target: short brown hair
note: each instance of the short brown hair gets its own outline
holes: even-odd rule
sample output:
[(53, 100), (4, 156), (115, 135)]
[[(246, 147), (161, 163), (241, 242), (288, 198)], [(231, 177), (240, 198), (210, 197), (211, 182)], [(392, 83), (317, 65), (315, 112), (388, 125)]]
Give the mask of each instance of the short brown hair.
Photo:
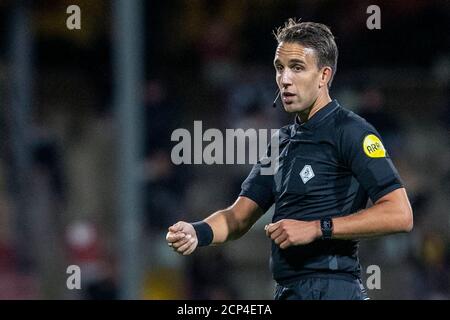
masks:
[(328, 27), (324, 24), (312, 22), (302, 22), (298, 21), (294, 18), (290, 18), (285, 22), (284, 26), (279, 27), (274, 31), (274, 35), (278, 43), (284, 42), (293, 43), (298, 43), (306, 47), (314, 49), (316, 51), (317, 61), (317, 66), (319, 69), (325, 66), (328, 66), (332, 68), (332, 74), (328, 86), (330, 87), (337, 69), (337, 65), (338, 51), (334, 36)]

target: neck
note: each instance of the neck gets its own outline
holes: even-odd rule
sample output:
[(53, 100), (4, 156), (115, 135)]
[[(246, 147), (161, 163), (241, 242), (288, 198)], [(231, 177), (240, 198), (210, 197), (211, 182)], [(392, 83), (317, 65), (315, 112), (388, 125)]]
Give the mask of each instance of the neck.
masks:
[(328, 90), (327, 92), (323, 94), (318, 96), (311, 105), (311, 106), (302, 111), (297, 113), (297, 116), (300, 118), (301, 122), (305, 122), (309, 120), (312, 116), (322, 108), (332, 101), (329, 95)]

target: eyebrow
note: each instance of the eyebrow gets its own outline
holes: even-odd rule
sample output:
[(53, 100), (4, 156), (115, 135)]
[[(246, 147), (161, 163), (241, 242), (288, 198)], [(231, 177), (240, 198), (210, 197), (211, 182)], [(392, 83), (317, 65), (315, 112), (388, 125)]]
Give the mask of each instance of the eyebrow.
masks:
[[(304, 60), (296, 59), (291, 59), (287, 62), (290, 64), (294, 63), (298, 63), (304, 65), (306, 65), (306, 62)], [(279, 64), (282, 62), (277, 58), (274, 62), (274, 65)]]

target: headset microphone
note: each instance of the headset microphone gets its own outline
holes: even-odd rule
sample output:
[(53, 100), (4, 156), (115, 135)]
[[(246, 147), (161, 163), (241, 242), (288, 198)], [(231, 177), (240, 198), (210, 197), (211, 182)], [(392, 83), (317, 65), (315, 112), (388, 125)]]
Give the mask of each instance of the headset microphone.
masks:
[(274, 108), (276, 108), (277, 104), (277, 100), (279, 99), (281, 92), (279, 88), (277, 91), (277, 94), (272, 106)]

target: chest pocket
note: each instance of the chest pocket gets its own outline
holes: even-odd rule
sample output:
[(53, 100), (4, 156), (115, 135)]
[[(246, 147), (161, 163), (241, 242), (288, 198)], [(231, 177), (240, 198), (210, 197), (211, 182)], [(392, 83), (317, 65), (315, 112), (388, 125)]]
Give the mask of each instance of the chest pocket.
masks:
[(288, 172), (286, 172), (285, 180), (286, 192), (290, 193), (299, 194), (305, 194), (312, 191), (316, 190), (320, 185), (320, 179), (319, 174), (321, 173), (321, 169), (318, 163), (310, 159), (297, 157), (291, 161), (294, 161)]

